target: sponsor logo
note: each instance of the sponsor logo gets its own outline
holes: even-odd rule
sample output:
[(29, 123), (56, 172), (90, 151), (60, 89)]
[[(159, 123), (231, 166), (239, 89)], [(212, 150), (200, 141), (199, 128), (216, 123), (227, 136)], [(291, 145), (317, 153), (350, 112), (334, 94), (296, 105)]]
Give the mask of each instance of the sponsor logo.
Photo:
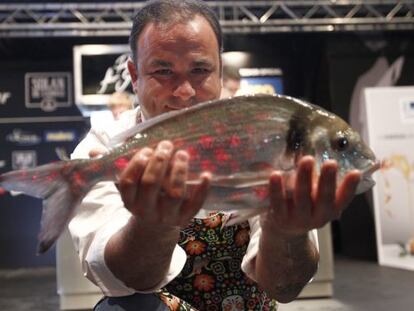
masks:
[(6, 165), (6, 161), (4, 160), (0, 160), (0, 168), (4, 168)]
[(114, 90), (119, 92), (125, 91), (131, 82), (129, 73), (127, 67), (127, 61), (130, 53), (126, 53), (119, 56), (115, 61), (113, 65), (106, 70), (104, 78), (100, 82), (100, 87), (97, 93), (100, 94), (106, 94), (112, 85)]
[(27, 73), (25, 76), (25, 103), (27, 108), (39, 108), (46, 112), (51, 112), (61, 107), (70, 107), (72, 103), (71, 92), (71, 77), (70, 73), (60, 72), (47, 72), (45, 73)]
[(22, 150), (18, 151), (13, 151), (12, 154), (12, 169), (17, 170), (22, 169), (26, 169), (35, 167), (37, 164), (37, 155), (35, 151), (33, 150)]
[(46, 131), (44, 135), (44, 140), (47, 142), (70, 142), (75, 140), (76, 139), (76, 135), (74, 131)]
[(37, 135), (36, 134), (21, 130), (22, 129), (14, 129), (13, 132), (12, 132), (5, 136), (7, 141), (15, 143), (19, 145), (25, 146), (29, 146), (38, 144), (41, 142), (41, 138)]
[(8, 101), (11, 97), (11, 93), (9, 92), (0, 92), (0, 105), (6, 105)]

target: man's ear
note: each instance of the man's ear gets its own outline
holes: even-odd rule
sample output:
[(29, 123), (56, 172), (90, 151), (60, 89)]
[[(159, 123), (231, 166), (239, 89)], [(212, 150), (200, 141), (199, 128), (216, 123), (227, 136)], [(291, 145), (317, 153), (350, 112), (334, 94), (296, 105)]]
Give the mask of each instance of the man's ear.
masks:
[(138, 77), (137, 69), (136, 66), (133, 61), (129, 58), (127, 62), (127, 66), (131, 79), (132, 85), (134, 89), (135, 90)]

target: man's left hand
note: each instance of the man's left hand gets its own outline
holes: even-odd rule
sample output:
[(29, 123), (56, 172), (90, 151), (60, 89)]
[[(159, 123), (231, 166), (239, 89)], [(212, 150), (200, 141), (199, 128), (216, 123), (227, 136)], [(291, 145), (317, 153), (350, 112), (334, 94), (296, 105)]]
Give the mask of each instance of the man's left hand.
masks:
[(298, 167), (293, 188), (291, 192), (286, 191), (281, 172), (274, 172), (270, 179), (270, 206), (268, 212), (261, 215), (261, 223), (264, 230), (275, 231), (287, 237), (299, 236), (304, 234), (313, 229), (320, 228), (329, 222), (339, 218), (341, 214), (349, 204), (353, 198), (361, 176), (360, 172), (356, 170), (349, 172), (338, 187), (336, 179), (338, 167), (336, 162), (332, 160), (325, 161), (322, 165), (319, 178), (314, 175), (315, 158), (309, 156), (305, 156), (298, 163)]

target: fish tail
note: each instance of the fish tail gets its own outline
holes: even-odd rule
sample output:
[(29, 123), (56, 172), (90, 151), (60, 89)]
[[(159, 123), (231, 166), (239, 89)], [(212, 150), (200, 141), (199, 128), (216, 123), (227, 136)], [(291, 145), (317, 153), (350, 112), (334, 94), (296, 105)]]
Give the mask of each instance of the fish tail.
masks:
[(95, 170), (91, 171), (91, 167), (98, 167), (97, 165), (93, 166), (93, 162), (101, 161), (98, 159), (84, 159), (82, 160), (72, 160), (55, 162), (37, 167), (32, 169), (13, 171), (0, 175), (0, 186), (9, 191), (14, 191), (21, 192), (28, 195), (43, 199), (43, 205), (40, 230), (38, 238), (39, 242), (38, 247), (38, 254), (46, 252), (55, 242), (73, 216), (77, 207), (84, 197), (99, 180), (99, 173)]

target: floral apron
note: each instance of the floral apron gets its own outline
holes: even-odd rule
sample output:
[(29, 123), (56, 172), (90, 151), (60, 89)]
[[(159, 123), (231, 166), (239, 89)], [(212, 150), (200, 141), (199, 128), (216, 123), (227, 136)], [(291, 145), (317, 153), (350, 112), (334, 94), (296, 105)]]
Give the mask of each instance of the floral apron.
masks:
[(197, 218), (193, 219), (189, 226), (181, 232), (179, 244), (187, 252), (187, 261), (181, 273), (163, 289), (158, 294), (171, 311), (245, 311), (268, 311), (277, 310), (277, 304), (275, 300), (269, 299), (263, 291), (259, 289), (258, 285), (244, 274), (241, 269), (241, 263), (250, 239), (250, 230), (248, 222), (243, 223), (232, 226), (223, 226), (227, 217), (221, 213), (215, 213), (204, 219)]

